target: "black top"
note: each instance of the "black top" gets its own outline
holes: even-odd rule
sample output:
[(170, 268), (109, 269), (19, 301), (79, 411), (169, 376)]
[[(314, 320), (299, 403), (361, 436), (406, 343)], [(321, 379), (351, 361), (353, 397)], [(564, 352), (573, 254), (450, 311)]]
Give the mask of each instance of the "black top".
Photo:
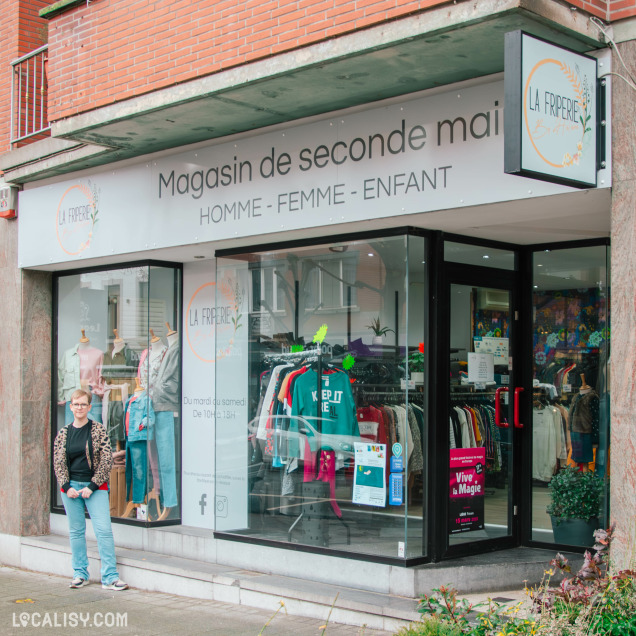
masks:
[(86, 450), (91, 428), (88, 423), (80, 428), (76, 428), (73, 424), (69, 425), (67, 444), (67, 449), (69, 460), (69, 479), (77, 481), (87, 482), (91, 480), (93, 473), (89, 465), (87, 457)]

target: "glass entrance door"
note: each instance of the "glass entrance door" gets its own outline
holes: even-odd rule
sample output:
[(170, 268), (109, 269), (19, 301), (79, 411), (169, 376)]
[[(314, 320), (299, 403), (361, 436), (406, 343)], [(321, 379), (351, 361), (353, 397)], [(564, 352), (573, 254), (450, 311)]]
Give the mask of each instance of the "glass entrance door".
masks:
[(506, 271), (498, 282), (478, 276), (481, 281), (487, 280), (492, 286), (471, 285), (476, 273), (465, 272), (462, 277), (452, 277), (447, 290), (449, 301), (449, 367), (447, 401), (448, 427), (448, 465), (447, 544), (448, 552), (460, 553), (476, 542), (512, 543), (515, 539), (514, 516), (516, 512), (513, 501), (514, 435), (523, 425), (519, 420), (519, 402), (522, 389), (516, 388), (512, 365), (515, 333), (512, 285), (504, 281), (512, 275)]

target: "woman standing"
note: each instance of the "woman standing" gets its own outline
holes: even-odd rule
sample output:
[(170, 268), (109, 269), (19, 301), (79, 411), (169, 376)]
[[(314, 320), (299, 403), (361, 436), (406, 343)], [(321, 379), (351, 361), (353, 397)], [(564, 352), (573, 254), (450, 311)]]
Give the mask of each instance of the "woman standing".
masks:
[(70, 588), (81, 588), (89, 583), (85, 510), (89, 513), (97, 541), (101, 564), (102, 588), (119, 591), (127, 589), (128, 585), (119, 579), (111, 524), (108, 488), (107, 482), (112, 465), (112, 452), (107, 432), (103, 425), (87, 418), (93, 396), (85, 390), (77, 390), (71, 395), (70, 406), (74, 418), (72, 422), (59, 431), (54, 443), (54, 471), (61, 488), (63, 503), (69, 523), (69, 534), (74, 574)]

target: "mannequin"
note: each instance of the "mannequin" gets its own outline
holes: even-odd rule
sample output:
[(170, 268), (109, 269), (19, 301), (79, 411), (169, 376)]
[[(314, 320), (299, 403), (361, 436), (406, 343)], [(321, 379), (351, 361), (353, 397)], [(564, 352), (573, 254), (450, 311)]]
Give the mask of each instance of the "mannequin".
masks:
[(175, 432), (175, 414), (179, 412), (180, 398), (180, 385), (179, 381), (180, 365), (180, 350), (178, 333), (166, 323), (168, 330), (166, 337), (168, 344), (153, 382), (149, 387), (156, 419), (156, 429), (155, 440), (159, 465), (159, 472), (161, 483), (160, 492), (164, 510), (159, 519), (165, 519), (170, 515), (171, 509), (177, 507)]
[(65, 405), (65, 423), (69, 424), (73, 419), (69, 404), (70, 397), (75, 390), (82, 389), (92, 392), (93, 397), (91, 407), (88, 417), (92, 420), (102, 423), (102, 410), (101, 399), (104, 392), (101, 371), (103, 364), (103, 353), (98, 349), (90, 345), (90, 340), (82, 328), (80, 338), (77, 344), (63, 353), (58, 366), (58, 404)]
[(122, 443), (125, 438), (123, 428), (124, 405), (128, 399), (130, 387), (134, 384), (135, 369), (137, 365), (136, 355), (126, 344), (125, 340), (119, 336), (118, 329), (113, 329), (114, 337), (112, 349), (106, 352), (103, 359), (102, 375), (104, 379), (104, 390), (103, 413), (104, 419), (112, 447), (118, 450), (122, 449)]
[(124, 517), (128, 517), (146, 500), (147, 484), (147, 470), (148, 458), (147, 454), (148, 440), (153, 439), (155, 426), (155, 414), (147, 392), (138, 382), (133, 394), (126, 404), (124, 415), (126, 436), (126, 494), (129, 501), (123, 514)]
[(572, 402), (569, 413), (570, 433), (572, 445), (571, 459), (578, 464), (581, 471), (588, 471), (588, 463), (594, 462), (594, 448), (598, 448), (599, 438), (599, 397), (592, 387), (587, 384), (584, 374), (580, 374), (581, 382), (579, 393)]
[(114, 329), (113, 332), (115, 336), (113, 343), (112, 355), (116, 354), (124, 348), (126, 344), (123, 338), (120, 337), (117, 329)]
[(151, 337), (149, 348), (144, 350), (140, 357), (138, 372), (137, 376), (139, 379), (142, 387), (147, 388), (153, 384), (159, 367), (167, 348), (158, 336), (156, 336), (152, 328), (148, 330)]
[(167, 322), (165, 323), (168, 329), (168, 331), (166, 335), (166, 339), (168, 343), (168, 347), (170, 347), (174, 345), (178, 340), (178, 333), (170, 328), (169, 322), (168, 324)]
[(588, 393), (593, 389), (587, 383), (585, 378), (585, 374), (580, 374), (581, 380), (581, 385), (579, 389), (580, 394), (584, 394)]

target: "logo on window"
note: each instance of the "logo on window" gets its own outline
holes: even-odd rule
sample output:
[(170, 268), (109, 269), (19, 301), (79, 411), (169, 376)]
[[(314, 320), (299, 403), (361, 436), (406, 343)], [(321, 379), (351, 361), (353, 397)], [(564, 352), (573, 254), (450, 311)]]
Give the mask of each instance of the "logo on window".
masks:
[[(193, 293), (187, 305), (185, 320), (186, 340), (193, 354), (200, 360), (207, 363), (214, 363), (216, 359), (229, 356), (234, 347), (236, 334), (242, 326), (242, 307), (245, 294), (238, 284), (229, 280), (223, 280), (218, 287), (219, 296), (218, 301), (215, 297), (216, 283), (210, 282), (200, 285)], [(221, 337), (225, 346), (216, 349), (216, 331)]]
[(88, 185), (78, 184), (69, 187), (63, 194), (57, 207), (56, 220), (56, 233), (58, 242), (65, 253), (74, 256), (79, 255), (88, 248), (93, 238), (98, 218), (99, 189), (89, 181)]
[(213, 363), (215, 359), (214, 345), (215, 341), (215, 321), (216, 317), (215, 296), (215, 282), (208, 282), (198, 287), (191, 296), (187, 307), (185, 319), (185, 329), (187, 342), (193, 354), (202, 361), (208, 363)]

